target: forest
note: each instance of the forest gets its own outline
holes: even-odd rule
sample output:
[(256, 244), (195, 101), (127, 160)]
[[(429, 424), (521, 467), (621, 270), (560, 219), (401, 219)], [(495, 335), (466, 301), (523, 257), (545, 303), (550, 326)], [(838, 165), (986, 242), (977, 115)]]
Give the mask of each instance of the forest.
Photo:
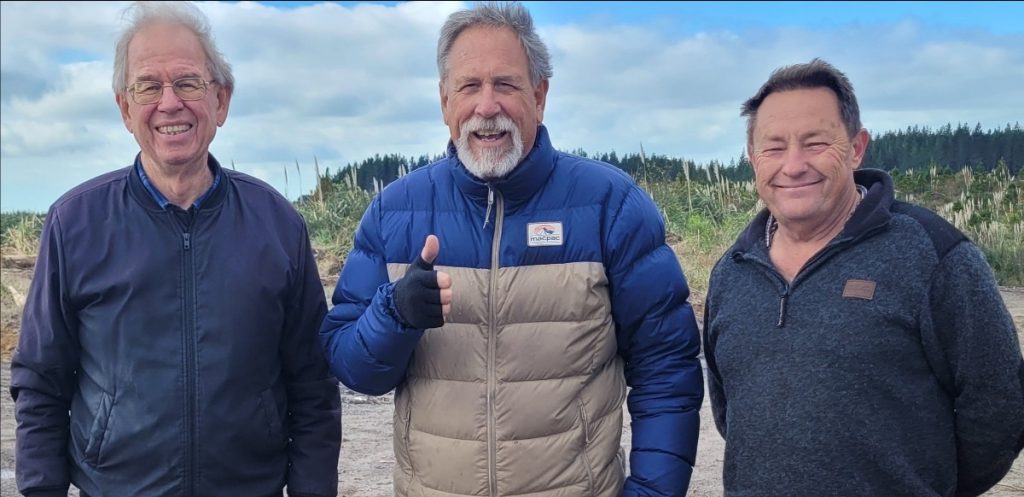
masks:
[[(978, 171), (992, 171), (1003, 161), (1010, 174), (1016, 176), (1024, 166), (1024, 130), (1020, 123), (1008, 124), (1002, 128), (983, 130), (979, 123), (972, 127), (964, 122), (955, 126), (948, 124), (937, 129), (915, 126), (903, 130), (889, 131), (873, 136), (862, 167), (887, 170), (921, 171), (936, 167), (957, 171), (965, 167)], [(691, 160), (655, 154), (646, 155), (641, 152), (618, 154), (614, 151), (593, 153), (578, 149), (567, 152), (585, 157), (589, 157), (615, 165), (641, 181), (655, 182), (686, 177), (712, 179), (704, 172), (717, 170), (719, 177), (733, 181), (753, 180), (753, 172), (743, 150), (738, 150), (738, 157), (724, 162), (713, 160), (706, 163), (697, 163)], [(441, 158), (437, 156), (407, 157), (395, 154), (374, 156), (339, 168), (332, 175), (328, 169), (326, 176), (332, 183), (339, 183), (354, 170), (358, 186), (368, 191), (376, 191), (403, 174)]]

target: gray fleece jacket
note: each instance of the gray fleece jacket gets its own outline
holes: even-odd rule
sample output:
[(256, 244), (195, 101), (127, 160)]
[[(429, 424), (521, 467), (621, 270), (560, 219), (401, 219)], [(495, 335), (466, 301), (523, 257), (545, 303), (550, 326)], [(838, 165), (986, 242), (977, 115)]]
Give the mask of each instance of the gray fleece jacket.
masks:
[(724, 482), (726, 497), (779, 496), (977, 496), (1003, 478), (1024, 444), (1024, 366), (1014, 325), (982, 253), (958, 230), (929, 210), (894, 200), (892, 179), (880, 170), (860, 170), (854, 178), (869, 191), (842, 232), (787, 282), (772, 266), (765, 243), (766, 210), (757, 216), (713, 269), (706, 305), (704, 340), (714, 421), (726, 442)]

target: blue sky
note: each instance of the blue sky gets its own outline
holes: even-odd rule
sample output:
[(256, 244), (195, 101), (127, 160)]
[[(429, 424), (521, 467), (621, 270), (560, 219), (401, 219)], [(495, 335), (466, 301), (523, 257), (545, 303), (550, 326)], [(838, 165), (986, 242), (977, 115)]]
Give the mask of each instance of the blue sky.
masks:
[[(962, 122), (993, 128), (1024, 120), (1024, 49), (1024, 2), (525, 2), (552, 54), (554, 71), (545, 119), (556, 147), (566, 150), (637, 152), (641, 142), (647, 152), (700, 160), (736, 158), (743, 150), (744, 128), (737, 109), (776, 67), (823, 57), (847, 73), (858, 92), (865, 126), (875, 133), (917, 125), (934, 127)], [(434, 3), (208, 2), (199, 6), (210, 18), (219, 47), (233, 65), (238, 83), (227, 122), (210, 149), (223, 162), (261, 178), (293, 198), (312, 186), (313, 157), (332, 170), (375, 154), (434, 155), (443, 150), (448, 135), (440, 117), (435, 60), (436, 35), (446, 16), (467, 4), (455, 2)], [(98, 174), (128, 165), (139, 149), (121, 122), (110, 88), (112, 54), (124, 2), (3, 2), (0, 13), (0, 210), (44, 210), (66, 190)], [(286, 188), (283, 169), (293, 172), (297, 160), (308, 183), (301, 190), (293, 173)]]
[(925, 24), (977, 28), (996, 33), (1021, 33), (1020, 15), (1024, 15), (1021, 3), (1003, 2), (782, 2), (759, 1), (749, 2), (596, 2), (540, 2), (524, 2), (540, 23), (607, 22), (612, 23), (649, 24), (658, 19), (685, 34), (709, 30), (736, 30), (785, 26), (802, 26), (816, 28), (826, 28), (851, 23), (886, 23), (903, 20), (917, 20)]

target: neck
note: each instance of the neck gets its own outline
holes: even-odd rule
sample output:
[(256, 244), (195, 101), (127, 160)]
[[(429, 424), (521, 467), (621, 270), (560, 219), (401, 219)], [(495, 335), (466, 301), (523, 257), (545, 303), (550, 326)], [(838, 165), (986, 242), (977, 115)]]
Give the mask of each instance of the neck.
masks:
[(807, 261), (822, 249), (841, 232), (862, 198), (864, 191), (858, 188), (841, 203), (839, 207), (830, 212), (827, 218), (815, 223), (804, 223), (780, 220), (776, 223), (774, 218), (769, 218), (766, 234), (770, 259), (787, 281), (791, 281)]
[(143, 156), (142, 165), (149, 180), (167, 199), (171, 203), (185, 210), (191, 208), (195, 201), (209, 189), (213, 181), (213, 176), (205, 160), (202, 164), (180, 167), (170, 167), (157, 165), (148, 161)]

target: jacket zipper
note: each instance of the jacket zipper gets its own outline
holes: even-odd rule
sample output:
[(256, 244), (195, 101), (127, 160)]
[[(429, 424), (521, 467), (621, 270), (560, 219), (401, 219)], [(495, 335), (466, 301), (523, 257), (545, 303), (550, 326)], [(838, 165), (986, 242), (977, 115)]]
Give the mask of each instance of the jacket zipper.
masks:
[(490, 215), (494, 202), (494, 191), (491, 185), (487, 184), (488, 188), (487, 205), (485, 213), (485, 217), (483, 225), (483, 229), (486, 229), (489, 222)]
[(191, 496), (195, 494), (195, 480), (197, 471), (196, 442), (196, 409), (195, 404), (196, 386), (195, 331), (194, 327), (195, 275), (191, 235), (193, 223), (189, 223), (182, 234), (184, 262), (183, 267), (184, 290), (183, 301), (184, 320), (183, 349), (185, 356), (185, 376), (184, 380), (185, 394), (186, 425), (187, 429), (186, 440), (187, 445), (186, 458), (186, 475), (185, 483), (186, 495)]
[(583, 432), (584, 432), (584, 445), (582, 454), (588, 479), (588, 492), (593, 492), (593, 488), (595, 484), (595, 477), (589, 453), (590, 447), (592, 441), (590, 435), (590, 424), (583, 401), (577, 398), (577, 403), (580, 414)]
[(781, 328), (784, 327), (785, 322), (786, 306), (787, 302), (790, 292), (790, 288), (788, 284), (784, 286), (784, 290), (780, 297), (779, 318), (778, 317), (777, 327)]
[(766, 272), (777, 280), (782, 285), (782, 292), (780, 293), (779, 308), (779, 313), (776, 326), (780, 328), (784, 327), (786, 310), (789, 297), (791, 293), (792, 283), (786, 281), (784, 277), (769, 263), (756, 256), (744, 252), (740, 252), (734, 255), (734, 260), (747, 260), (763, 268)]
[(496, 470), (496, 432), (494, 424), (494, 391), (496, 383), (494, 366), (496, 351), (496, 300), (498, 276), (498, 272), (500, 265), (500, 251), (503, 220), (503, 199), (499, 191), (495, 196), (495, 191), (489, 186), (488, 198), (489, 202), (488, 212), (492, 203), (497, 196), (497, 205), (495, 217), (495, 230), (492, 240), (488, 308), (489, 329), (488, 334), (487, 385), (487, 402), (488, 470), (489, 490), (491, 497), (497, 497)]
[(799, 271), (794, 277), (792, 281), (787, 281), (772, 265), (746, 253), (741, 253), (741, 258), (753, 261), (760, 265), (782, 283), (783, 288), (779, 298), (779, 314), (776, 327), (781, 328), (785, 326), (787, 308), (792, 291), (798, 282), (806, 277), (821, 265), (828, 257), (837, 252), (844, 246), (853, 243), (869, 236), (883, 228), (879, 225), (852, 237), (841, 239), (827, 245), (825, 249), (813, 256)]

